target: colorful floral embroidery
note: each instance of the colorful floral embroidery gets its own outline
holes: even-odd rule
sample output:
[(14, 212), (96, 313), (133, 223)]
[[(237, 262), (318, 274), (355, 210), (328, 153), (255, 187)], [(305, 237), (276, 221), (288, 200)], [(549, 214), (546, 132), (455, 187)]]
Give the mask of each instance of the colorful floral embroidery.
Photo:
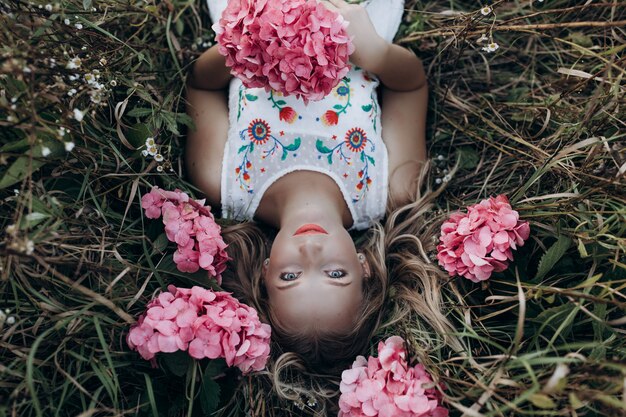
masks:
[(274, 95), (281, 96), (282, 94), (271, 89), (268, 100), (272, 102), (272, 108), (278, 108), (279, 112), (279, 118), (280, 120), (290, 124), (294, 123), (297, 118), (298, 118), (298, 114), (292, 107), (288, 106), (286, 101), (281, 99), (275, 101)]
[(376, 123), (378, 112), (378, 105), (376, 99), (376, 92), (372, 90), (371, 96), (371, 100), (370, 104), (360, 106), (364, 112), (369, 112), (369, 116), (372, 121), (373, 128), (376, 133), (377, 129), (377, 121)]
[(256, 101), (259, 97), (255, 95), (250, 93), (245, 93), (246, 88), (243, 84), (239, 86), (238, 101), (238, 106), (237, 121), (240, 119), (241, 113), (247, 105), (247, 101)]
[[(359, 179), (356, 185), (356, 194), (353, 195), (353, 203), (362, 199), (373, 180), (369, 177), (369, 165), (375, 165), (375, 159), (366, 153), (366, 146), (370, 143), (370, 153), (375, 150), (374, 144), (368, 141), (367, 135), (365, 131), (357, 126), (347, 130), (344, 140), (332, 148), (327, 147), (321, 139), (316, 140), (316, 147), (317, 151), (326, 155), (328, 163), (332, 165), (333, 161), (333, 157), (335, 154), (348, 165), (353, 165), (352, 156), (344, 152), (344, 147), (353, 153), (359, 154), (358, 158), (362, 164), (361, 168), (357, 175)], [(320, 154), (319, 158), (323, 157)]]
[(340, 115), (347, 112), (347, 108), (351, 106), (351, 100), (352, 90), (350, 86), (350, 78), (344, 77), (339, 84), (333, 91), (333, 94), (342, 101), (346, 101), (345, 105), (339, 104), (334, 105), (332, 110), (328, 110), (319, 118), (325, 126), (333, 126), (338, 124), (339, 116)]
[(248, 156), (253, 152), (256, 146), (261, 146), (266, 144), (271, 139), (271, 148), (263, 150), (261, 154), (261, 160), (274, 155), (280, 150), (281, 156), (281, 160), (285, 160), (290, 152), (296, 151), (301, 146), (301, 138), (298, 137), (294, 139), (293, 143), (286, 145), (272, 134), (270, 125), (263, 119), (253, 119), (247, 128), (240, 131), (240, 139), (243, 141), (248, 141), (248, 144), (241, 146), (237, 153), (243, 154), (242, 159), (239, 165), (235, 167), (235, 173), (241, 189), (245, 190), (249, 193), (253, 193), (253, 189), (250, 185), (252, 164)]

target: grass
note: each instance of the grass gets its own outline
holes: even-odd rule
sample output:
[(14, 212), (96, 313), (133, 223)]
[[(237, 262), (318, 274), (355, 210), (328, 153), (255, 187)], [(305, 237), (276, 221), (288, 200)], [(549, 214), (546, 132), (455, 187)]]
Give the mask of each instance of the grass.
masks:
[[(202, 274), (190, 276), (176, 271), (161, 226), (142, 217), (138, 198), (152, 184), (199, 193), (185, 179), (182, 157), (185, 129), (191, 122), (184, 112), (183, 84), (189, 65), (213, 40), (205, 4), (194, 2), (60, 0), (50, 4), (0, 0), (0, 254), (0, 307), (4, 312), (0, 335), (0, 416), (199, 416), (219, 407), (218, 415), (298, 415), (300, 410), (271, 396), (262, 376), (241, 377), (218, 362), (193, 362), (180, 355), (163, 356), (156, 370), (128, 349), (124, 339), (130, 324), (155, 292), (173, 280), (181, 285), (207, 284)], [(462, 353), (420, 351), (419, 339), (431, 336), (416, 323), (400, 323), (380, 332), (405, 334), (414, 352), (444, 383), (452, 416), (626, 416), (626, 238), (625, 181), (626, 161), (624, 33), (626, 10), (620, 2), (496, 1), (492, 13), (483, 17), (477, 3), (468, 1), (426, 2), (407, 1), (407, 14), (397, 41), (416, 50), (428, 69), (431, 94), (429, 142), (434, 181), (448, 184), (438, 203), (440, 215), (493, 195), (506, 193), (523, 218), (531, 222), (531, 239), (518, 252), (511, 267), (482, 286), (456, 279), (458, 291), (446, 286), (447, 307), (467, 350)], [(164, 161), (143, 157), (141, 150), (147, 136), (155, 137)], [(499, 50), (488, 54), (477, 41), (483, 34), (499, 44)], [(67, 69), (67, 62), (80, 57), (80, 68)], [(90, 73), (102, 87), (84, 81)], [(70, 141), (77, 145), (68, 153), (64, 144)], [(79, 122), (74, 109), (85, 113)]]

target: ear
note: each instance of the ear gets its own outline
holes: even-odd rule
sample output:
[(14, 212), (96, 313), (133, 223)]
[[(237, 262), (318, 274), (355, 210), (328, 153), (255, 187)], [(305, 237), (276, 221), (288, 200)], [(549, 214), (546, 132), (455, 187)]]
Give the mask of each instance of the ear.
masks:
[(269, 267), (269, 258), (267, 258), (263, 261), (262, 268), (262, 278), (265, 278), (266, 274)]
[(362, 252), (358, 253), (359, 260), (361, 264), (363, 270), (364, 278), (366, 279), (370, 277), (371, 275), (371, 270), (369, 262), (367, 258)]

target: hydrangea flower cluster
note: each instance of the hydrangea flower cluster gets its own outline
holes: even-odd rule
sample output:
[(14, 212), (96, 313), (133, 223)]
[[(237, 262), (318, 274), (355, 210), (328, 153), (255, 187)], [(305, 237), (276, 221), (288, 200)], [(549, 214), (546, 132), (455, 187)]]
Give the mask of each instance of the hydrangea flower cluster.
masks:
[(196, 286), (190, 288), (180, 288), (170, 285), (167, 292), (161, 293), (147, 304), (147, 311), (139, 317), (138, 323), (131, 327), (126, 339), (130, 349), (137, 350), (144, 359), (153, 361), (156, 353), (163, 352), (188, 351), (191, 357), (198, 359), (207, 358), (214, 359), (224, 357), (228, 366), (237, 366), (243, 373), (264, 370), (270, 351), (269, 341), (271, 334), (270, 326), (260, 322), (256, 310), (239, 302), (227, 292), (216, 292)]
[(219, 52), (226, 57), (226, 65), (231, 68), (231, 73), (241, 79), (246, 88), (259, 87), (276, 90), (286, 95), (301, 97), (304, 101), (321, 99), (329, 93), (349, 71), (348, 59), (354, 47), (346, 31), (347, 22), (341, 15), (326, 8), (322, 3), (315, 0), (230, 0), (218, 23), (213, 25), (219, 45)]
[(474, 282), (478, 282), (488, 279), (494, 271), (499, 272), (505, 270), (513, 259), (512, 250), (516, 250), (518, 246), (523, 246), (530, 233), (528, 221), (520, 221), (518, 212), (511, 208), (508, 199), (504, 194), (481, 201), (477, 204), (468, 207), (466, 214), (458, 212), (453, 214), (441, 227), (440, 243), (437, 248), (439, 264), (444, 267), (450, 276), (459, 275), (469, 279)]
[(193, 200), (185, 193), (179, 190), (167, 191), (155, 186), (151, 191), (143, 196), (141, 205), (145, 212), (147, 218), (156, 219), (162, 216), (167, 238), (179, 246), (173, 256), (174, 261), (181, 272), (194, 273), (201, 268), (207, 270), (210, 276), (216, 277), (218, 285), (221, 285), (221, 274), (226, 268), (226, 263), (229, 258), (225, 250), (227, 246), (221, 236), (221, 228), (215, 221), (209, 207), (204, 206), (205, 200)]
[(378, 344), (378, 358), (370, 356), (367, 360), (362, 356), (358, 356), (350, 369), (343, 371), (340, 386), (341, 395), (339, 401), (340, 412), (338, 417), (370, 417), (374, 416), (387, 417), (448, 417), (448, 411), (439, 405), (441, 401), (441, 395), (435, 388), (431, 377), (420, 363), (412, 368), (407, 365), (406, 352), (403, 339), (398, 336), (393, 336)]

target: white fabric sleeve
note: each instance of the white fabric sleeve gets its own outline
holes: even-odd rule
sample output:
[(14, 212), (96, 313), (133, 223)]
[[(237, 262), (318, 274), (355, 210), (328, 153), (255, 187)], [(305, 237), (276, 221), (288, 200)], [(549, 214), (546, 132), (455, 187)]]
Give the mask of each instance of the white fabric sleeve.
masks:
[(224, 9), (226, 8), (228, 0), (207, 0), (207, 3), (212, 23), (216, 23), (220, 18)]

